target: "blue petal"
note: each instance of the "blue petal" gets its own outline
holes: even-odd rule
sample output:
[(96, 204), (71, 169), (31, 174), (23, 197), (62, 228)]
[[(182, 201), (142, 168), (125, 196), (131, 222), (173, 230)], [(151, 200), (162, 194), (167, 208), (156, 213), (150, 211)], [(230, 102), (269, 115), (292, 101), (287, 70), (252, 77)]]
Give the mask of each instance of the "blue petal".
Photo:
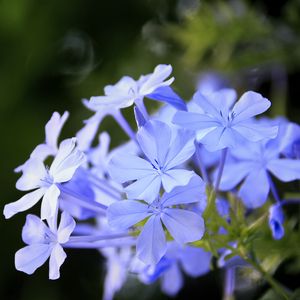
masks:
[(130, 200), (125, 200), (123, 201), (115, 202), (108, 207), (107, 214), (108, 221), (110, 226), (114, 228), (122, 229), (126, 229), (132, 226), (146, 218), (151, 215), (148, 211), (148, 206), (138, 201)]
[(195, 137), (194, 133), (184, 130), (178, 130), (178, 131), (175, 138), (171, 144), (167, 153), (165, 161), (165, 168), (170, 169), (175, 167), (183, 163), (191, 157), (195, 151), (195, 147), (194, 142)]
[(170, 127), (166, 124), (162, 122), (158, 121), (149, 121), (141, 128), (139, 130), (137, 134), (137, 139), (142, 150), (150, 161), (158, 167), (162, 167), (165, 166), (165, 162), (171, 140), (172, 135), (172, 131)]
[(67, 242), (76, 225), (76, 224), (73, 218), (68, 213), (64, 211), (63, 213), (62, 211), (60, 223), (57, 232), (57, 238), (58, 242), (62, 244)]
[(169, 208), (165, 208), (161, 216), (162, 221), (172, 236), (178, 243), (182, 244), (199, 240), (201, 239), (204, 233), (204, 222), (202, 218), (197, 214), (193, 212), (181, 209)]
[(48, 219), (54, 216), (58, 206), (58, 200), (60, 193), (60, 191), (58, 187), (54, 184), (52, 184), (47, 190), (44, 195), (42, 200), (41, 211), (41, 220)]
[(276, 137), (278, 133), (278, 126), (266, 126), (252, 122), (242, 122), (233, 126), (233, 129), (241, 135), (246, 139), (252, 142), (256, 142), (267, 138), (271, 139)]
[(253, 169), (255, 167), (255, 163), (247, 161), (246, 162), (242, 161), (238, 161), (240, 162), (233, 162), (225, 165), (221, 179), (220, 188), (220, 190), (224, 190), (225, 191), (230, 190), (237, 186)]
[(147, 95), (151, 93), (158, 88), (163, 86), (167, 86), (171, 84), (174, 80), (174, 78), (173, 77), (164, 82), (164, 80), (171, 74), (172, 70), (172, 65), (167, 65), (161, 64), (157, 66), (156, 66), (153, 73), (150, 74), (146, 76), (144, 76), (144, 81), (141, 86), (139, 92), (143, 95)]
[(161, 185), (161, 178), (158, 174), (154, 174), (154, 175), (147, 176), (138, 180), (125, 188), (125, 192), (127, 193), (128, 198), (133, 199), (145, 200), (146, 202), (151, 203), (158, 197)]
[(186, 274), (191, 275), (189, 276), (195, 277), (203, 275), (209, 272), (210, 270), (210, 265), (212, 256), (211, 253), (204, 251), (203, 249), (189, 246), (185, 246), (183, 250), (180, 253), (179, 259)]
[(66, 111), (61, 117), (58, 112), (54, 112), (51, 118), (48, 122), (45, 127), (46, 143), (49, 146), (54, 149), (57, 149), (57, 140), (64, 125), (70, 114)]
[(268, 177), (266, 170), (263, 169), (259, 170), (255, 170), (249, 174), (246, 178), (244, 182), (241, 186), (239, 193), (239, 195), (242, 199), (245, 205), (250, 208), (255, 208), (259, 207), (263, 205), (267, 199), (270, 188)]
[(61, 142), (58, 152), (50, 168), (49, 173), (53, 178), (54, 182), (57, 183), (65, 182), (70, 180), (74, 174), (77, 168), (85, 162), (85, 154), (76, 148), (76, 141), (75, 137), (70, 139), (67, 139)]
[(41, 244), (46, 243), (45, 238), (45, 236), (53, 235), (53, 233), (51, 233), (49, 229), (41, 219), (34, 215), (30, 214), (26, 216), (26, 222), (22, 230), (22, 239), (25, 243), (29, 245), (34, 244)]
[(46, 189), (45, 188), (41, 188), (37, 190), (36, 190), (25, 195), (23, 197), (16, 201), (5, 205), (4, 210), (3, 212), (6, 219), (7, 219), (19, 212), (25, 211), (27, 210), (36, 204), (42, 197), (45, 193)]
[(137, 156), (117, 153), (111, 160), (108, 166), (108, 170), (111, 177), (118, 182), (123, 183), (128, 181), (142, 178), (146, 176), (150, 176), (158, 173), (156, 171), (153, 167), (148, 161)]
[(49, 244), (36, 244), (28, 246), (27, 246), (17, 251), (15, 255), (15, 265), (17, 270), (24, 272), (29, 275), (34, 273), (35, 270), (45, 263), (48, 258), (50, 255), (52, 250), (52, 246)]
[(147, 95), (147, 97), (153, 100), (155, 100), (167, 103), (180, 110), (182, 110), (186, 111), (187, 109), (185, 102), (175, 93), (171, 87), (167, 86), (163, 86), (156, 89), (150, 94)]
[(188, 184), (188, 183), (195, 174), (193, 171), (190, 171), (182, 169), (172, 169), (163, 173), (161, 177), (162, 184), (165, 190), (168, 194), (171, 190), (177, 186), (184, 186)]
[(279, 179), (284, 182), (287, 182), (295, 180), (300, 179), (300, 162), (299, 160), (287, 159), (274, 159), (269, 162), (267, 166), (268, 170), (275, 176)]
[(237, 123), (255, 116), (264, 112), (271, 106), (271, 102), (267, 99), (263, 97), (259, 94), (255, 92), (250, 91), (245, 93), (244, 93), (239, 100), (234, 106), (233, 108), (234, 116), (234, 122)]
[(163, 274), (161, 284), (161, 288), (164, 293), (170, 296), (175, 296), (183, 286), (183, 277), (181, 273), (181, 271), (177, 263), (173, 263), (167, 271)]
[(205, 201), (206, 197), (205, 189), (205, 185), (203, 181), (199, 176), (196, 175), (192, 177), (192, 178), (186, 186), (179, 186), (175, 188), (169, 193), (164, 193), (163, 197), (161, 198), (161, 202), (164, 207), (168, 206), (184, 204), (188, 203), (192, 203), (201, 201)]
[(166, 252), (167, 247), (164, 230), (163, 229), (159, 216), (151, 216), (145, 225), (141, 233), (138, 238), (137, 243), (137, 247), (136, 249), (138, 258), (142, 260), (145, 264), (157, 264)]
[(53, 248), (50, 256), (49, 265), (49, 279), (54, 280), (59, 278), (60, 276), (60, 268), (66, 258), (66, 254), (60, 244), (56, 244)]

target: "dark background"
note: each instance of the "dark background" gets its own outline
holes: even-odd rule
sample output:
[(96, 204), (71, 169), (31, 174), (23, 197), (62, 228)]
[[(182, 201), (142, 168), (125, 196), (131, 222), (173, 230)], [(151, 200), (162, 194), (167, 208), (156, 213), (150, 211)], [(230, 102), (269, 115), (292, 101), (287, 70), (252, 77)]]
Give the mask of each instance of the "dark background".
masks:
[[(25, 161), (35, 146), (44, 140), (44, 126), (54, 111), (69, 111), (71, 115), (63, 131), (62, 137), (71, 137), (81, 128), (83, 120), (91, 115), (81, 104), (81, 99), (102, 94), (105, 84), (115, 83), (122, 75), (130, 75), (137, 79), (139, 75), (151, 72), (158, 63), (170, 63), (174, 66), (175, 90), (187, 100), (192, 96), (199, 75), (213, 71), (226, 78), (228, 83), (241, 92), (249, 88), (261, 92), (273, 102), (272, 116), (282, 114), (299, 123), (300, 119), (300, 4), (299, 0), (283, 1), (198, 1), (191, 0), (165, 1), (138, 0), (112, 1), (75, 0), (71, 1), (51, 0), (0, 0), (0, 116), (1, 144), (0, 151), (1, 207), (23, 195), (14, 186), (19, 175), (13, 173), (14, 168)], [(14, 267), (14, 253), (23, 246), (21, 239), (21, 231), (26, 214), (19, 214), (9, 220), (0, 219), (1, 237), (0, 268), (0, 299), (100, 299), (104, 274), (101, 256), (95, 251), (68, 251), (68, 257), (61, 270), (61, 278), (57, 281), (48, 281), (48, 266), (44, 266), (31, 276), (16, 271)], [(177, 299), (220, 299), (222, 284), (222, 272), (215, 271), (202, 278), (188, 281)], [(165, 299), (160, 293), (158, 285), (147, 287), (141, 285), (135, 286), (135, 280), (130, 280), (116, 299)], [(297, 274), (288, 275), (282, 267), (275, 275), (291, 288), (295, 288), (300, 279)], [(116, 145), (120, 140), (116, 126), (108, 119), (101, 128), (111, 131)], [(263, 287), (243, 295), (241, 299), (254, 299), (267, 288)]]

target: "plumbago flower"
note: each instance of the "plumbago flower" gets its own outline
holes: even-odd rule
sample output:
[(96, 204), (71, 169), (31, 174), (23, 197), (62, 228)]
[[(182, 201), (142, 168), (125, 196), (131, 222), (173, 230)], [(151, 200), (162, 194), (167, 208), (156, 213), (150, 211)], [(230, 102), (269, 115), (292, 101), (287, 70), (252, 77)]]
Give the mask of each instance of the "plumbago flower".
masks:
[(58, 198), (60, 194), (59, 184), (70, 180), (78, 167), (85, 162), (85, 157), (83, 153), (76, 148), (76, 139), (72, 138), (73, 139), (67, 139), (61, 142), (57, 154), (54, 159), (49, 170), (44, 165), (39, 159), (31, 159), (24, 164), (22, 175), (17, 182), (16, 187), (22, 191), (35, 190), (23, 196), (22, 198), (15, 202), (5, 205), (4, 210), (4, 214), (7, 219), (18, 213), (27, 210), (33, 206), (43, 197), (41, 208), (41, 219), (47, 219), (53, 217), (56, 211), (58, 204)]
[(178, 167), (193, 155), (195, 148), (193, 141), (193, 133), (183, 130), (174, 131), (167, 125), (159, 121), (150, 121), (140, 128), (137, 134), (137, 140), (146, 158), (141, 158), (135, 155), (115, 155), (111, 160), (109, 164), (109, 172), (112, 178), (118, 182), (123, 183), (136, 180), (125, 188), (128, 198), (144, 200), (149, 203), (153, 202), (158, 196), (161, 186), (169, 193), (176, 186), (186, 185), (194, 175), (194, 171), (189, 171)]
[(41, 219), (34, 215), (27, 215), (26, 222), (23, 228), (22, 235), (22, 239), (28, 245), (15, 253), (15, 265), (17, 270), (24, 272), (28, 274), (33, 274), (37, 268), (44, 264), (50, 256), (49, 265), (49, 279), (58, 279), (60, 276), (60, 267), (63, 263), (66, 257), (66, 255), (63, 249), (63, 244), (68, 243), (69, 238), (75, 227), (75, 221), (70, 215), (64, 212), (61, 215), (60, 223), (57, 229), (54, 220), (48, 221), (48, 228), (46, 225)]
[[(47, 123), (45, 126), (45, 142), (36, 146), (36, 147), (31, 154), (29, 159), (37, 159), (41, 161), (43, 161), (49, 156), (54, 156), (57, 154), (58, 150), (58, 143), (57, 141), (61, 131), (65, 123), (69, 116), (69, 114), (66, 110), (62, 116), (57, 112), (54, 112), (51, 118)], [(25, 164), (23, 164), (15, 169), (16, 172), (21, 172)]]
[(243, 94), (239, 100), (235, 103), (237, 96), (235, 91), (231, 89), (223, 89), (205, 96), (199, 92), (194, 95), (193, 100), (204, 112), (190, 112), (178, 111), (173, 118), (173, 122), (186, 128), (197, 131), (197, 139), (210, 151), (214, 151), (226, 148), (233, 148), (247, 141), (256, 142), (268, 138), (275, 138), (279, 129), (275, 126), (264, 126), (253, 121), (253, 117), (266, 111), (271, 105), (270, 101), (263, 97), (259, 94), (254, 92), (247, 92)]
[(230, 190), (235, 187), (244, 179), (239, 190), (238, 195), (243, 201), (246, 206), (250, 208), (256, 208), (262, 206), (267, 199), (270, 189), (273, 184), (270, 175), (271, 174), (283, 182), (289, 182), (300, 178), (300, 160), (281, 157), (282, 147), (282, 136), (285, 136), (281, 129), (279, 136), (274, 140), (266, 140), (255, 143), (248, 143), (232, 152), (233, 160), (225, 164), (223, 175), (221, 180), (220, 189), (223, 190)]
[(137, 273), (141, 281), (146, 284), (151, 284), (158, 279), (160, 280), (161, 288), (164, 293), (170, 296), (175, 296), (183, 286), (184, 280), (181, 269), (186, 274), (192, 277), (198, 277), (204, 275), (209, 272), (210, 269), (211, 253), (204, 251), (203, 249), (185, 245), (184, 246), (180, 245), (175, 242), (168, 242), (166, 254), (162, 258), (157, 265), (146, 265), (139, 261), (133, 261), (131, 271)]
[(204, 184), (200, 177), (194, 176), (190, 181), (188, 185), (184, 187), (176, 187), (170, 193), (166, 193), (159, 199), (150, 204), (134, 200), (127, 200), (116, 202), (110, 205), (107, 212), (108, 222), (113, 228), (126, 229), (134, 225), (147, 218), (147, 220), (138, 238), (136, 248), (138, 258), (147, 264), (157, 264), (166, 252), (167, 246), (165, 234), (162, 224), (165, 226), (171, 235), (179, 244), (183, 244), (201, 239), (204, 232), (204, 222), (201, 216), (193, 212), (178, 207), (178, 206), (205, 200)]
[(128, 76), (123, 77), (114, 85), (109, 85), (104, 88), (105, 96), (101, 96), (91, 97), (90, 102), (96, 107), (102, 108), (109, 107), (113, 107), (117, 109), (120, 109), (131, 106), (134, 102), (138, 107), (140, 101), (142, 101), (145, 96), (151, 99), (168, 103), (179, 109), (185, 109), (186, 107), (182, 99), (176, 94), (173, 91), (169, 86), (174, 80), (174, 76), (167, 80), (166, 79), (171, 74), (172, 70), (171, 65), (164, 65), (162, 64), (157, 66), (152, 74), (143, 75), (136, 81), (132, 78)]

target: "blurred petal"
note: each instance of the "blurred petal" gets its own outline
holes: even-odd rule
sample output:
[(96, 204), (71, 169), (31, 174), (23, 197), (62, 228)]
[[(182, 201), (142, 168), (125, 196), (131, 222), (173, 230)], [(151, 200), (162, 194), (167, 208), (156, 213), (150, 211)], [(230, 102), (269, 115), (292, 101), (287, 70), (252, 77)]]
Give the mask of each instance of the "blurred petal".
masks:
[(142, 260), (145, 264), (157, 264), (166, 252), (167, 245), (166, 242), (165, 235), (159, 216), (154, 215), (149, 218), (142, 231), (138, 238), (137, 243), (136, 249), (138, 258)]
[(171, 87), (167, 86), (163, 86), (156, 89), (150, 94), (147, 94), (147, 97), (153, 100), (155, 100), (167, 103), (180, 110), (184, 110), (185, 111), (187, 110), (185, 102), (175, 93)]
[(210, 270), (210, 265), (212, 256), (211, 253), (204, 251), (203, 249), (189, 246), (185, 246), (183, 250), (180, 253), (180, 261), (185, 272), (187, 274), (193, 277), (195, 277), (203, 275), (209, 272)]
[(286, 159), (274, 159), (269, 162), (267, 166), (268, 170), (275, 176), (279, 179), (284, 182), (287, 182), (295, 180), (300, 179), (300, 160)]
[(269, 209), (269, 226), (272, 232), (273, 238), (277, 240), (281, 239), (284, 235), (284, 229), (283, 224), (284, 220), (284, 216), (281, 205), (279, 204), (274, 204), (276, 205), (272, 205)]
[(170, 296), (175, 296), (183, 286), (183, 277), (177, 263), (173, 263), (169, 269), (163, 274), (161, 284), (161, 288), (164, 293)]
[(246, 178), (239, 191), (239, 195), (242, 199), (245, 205), (250, 208), (255, 208), (259, 207), (263, 205), (267, 199), (270, 188), (268, 177), (266, 170), (262, 169), (260, 170), (256, 170), (250, 173)]

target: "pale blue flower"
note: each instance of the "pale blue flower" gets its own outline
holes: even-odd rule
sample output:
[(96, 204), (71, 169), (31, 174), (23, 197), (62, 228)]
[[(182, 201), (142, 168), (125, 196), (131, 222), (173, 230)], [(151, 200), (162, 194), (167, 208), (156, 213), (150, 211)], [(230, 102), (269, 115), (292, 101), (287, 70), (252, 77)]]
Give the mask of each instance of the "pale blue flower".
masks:
[(205, 96), (198, 91), (194, 96), (193, 101), (195, 101), (203, 112), (190, 112), (178, 111), (174, 117), (173, 122), (186, 128), (197, 131), (197, 140), (201, 142), (210, 151), (214, 151), (228, 147), (233, 148), (247, 141), (256, 142), (268, 138), (275, 138), (279, 129), (275, 126), (264, 126), (253, 121), (253, 117), (266, 111), (271, 105), (270, 101), (263, 97), (259, 94), (251, 91), (243, 94), (239, 100), (235, 103), (237, 97), (235, 91), (230, 89), (223, 89)]
[(49, 265), (49, 279), (58, 279), (60, 276), (60, 268), (66, 257), (66, 255), (63, 249), (63, 244), (67, 242), (75, 226), (75, 222), (72, 217), (65, 212), (62, 212), (60, 223), (58, 228), (52, 225), (52, 222), (49, 222), (49, 227), (39, 218), (33, 215), (27, 215), (26, 222), (23, 228), (22, 235), (22, 239), (28, 246), (25, 247), (16, 252), (15, 257), (15, 265), (17, 270), (30, 274), (34, 273), (37, 268), (44, 264), (50, 256)]
[(280, 130), (280, 135), (274, 140), (267, 140), (254, 143), (245, 143), (244, 146), (232, 151), (232, 156), (236, 159), (225, 164), (220, 186), (220, 190), (230, 190), (237, 186), (241, 181), (242, 183), (238, 192), (238, 196), (241, 197), (245, 205), (250, 208), (254, 208), (259, 207), (264, 204), (268, 196), (270, 189), (270, 173), (283, 182), (289, 182), (300, 178), (300, 161), (298, 160), (286, 158), (282, 158), (280, 154), (281, 150), (282, 135)]
[(177, 206), (200, 201), (205, 201), (205, 186), (200, 177), (194, 176), (190, 181), (188, 185), (184, 187), (176, 187), (169, 193), (165, 193), (162, 198), (154, 202), (150, 205), (136, 200), (127, 200), (116, 202), (109, 206), (107, 213), (109, 224), (114, 228), (125, 229), (130, 227), (147, 218), (147, 220), (137, 240), (137, 256), (144, 262), (148, 264), (156, 264), (162, 257), (165, 253), (167, 248), (165, 233), (162, 224), (166, 227), (169, 232), (176, 242), (183, 244), (201, 239), (204, 232), (204, 222), (201, 216), (194, 212), (183, 209)]
[(90, 101), (92, 105), (100, 110), (109, 108), (112, 109), (120, 109), (128, 107), (142, 100), (146, 96), (151, 99), (168, 103), (180, 109), (185, 109), (185, 105), (182, 99), (176, 94), (173, 91), (169, 86), (174, 80), (174, 78), (167, 79), (172, 71), (171, 65), (164, 65), (162, 64), (157, 66), (152, 74), (143, 75), (136, 81), (132, 78), (128, 76), (123, 77), (114, 85), (109, 85), (104, 88), (105, 96), (99, 96), (91, 97)]
[(186, 185), (195, 173), (178, 167), (193, 155), (195, 150), (192, 133), (182, 130), (174, 132), (164, 123), (157, 121), (148, 121), (146, 125), (139, 129), (137, 136), (137, 140), (146, 158), (141, 158), (137, 156), (127, 154), (119, 155), (114, 155), (109, 165), (109, 172), (112, 178), (118, 182), (124, 183), (132, 180), (136, 181), (125, 188), (128, 198), (145, 200), (150, 203), (156, 199), (159, 193), (161, 186), (169, 193), (176, 186)]
[[(36, 147), (31, 154), (29, 159), (37, 159), (43, 161), (49, 156), (55, 156), (58, 151), (58, 138), (63, 127), (65, 123), (69, 116), (69, 114), (66, 110), (62, 116), (57, 112), (54, 112), (51, 118), (47, 123), (45, 127), (45, 142), (36, 146)], [(23, 164), (15, 169), (15, 172), (21, 172), (25, 164)]]
[(70, 180), (78, 167), (85, 162), (85, 157), (83, 153), (76, 148), (76, 139), (72, 138), (73, 139), (67, 139), (61, 142), (57, 154), (54, 159), (49, 170), (45, 166), (39, 159), (31, 159), (24, 164), (22, 176), (19, 179), (16, 184), (17, 189), (22, 191), (35, 190), (23, 196), (22, 198), (15, 202), (5, 205), (4, 210), (4, 214), (7, 219), (18, 213), (27, 210), (33, 206), (43, 197), (41, 208), (41, 218), (46, 219), (53, 217), (58, 206), (58, 198), (60, 194), (59, 184)]

